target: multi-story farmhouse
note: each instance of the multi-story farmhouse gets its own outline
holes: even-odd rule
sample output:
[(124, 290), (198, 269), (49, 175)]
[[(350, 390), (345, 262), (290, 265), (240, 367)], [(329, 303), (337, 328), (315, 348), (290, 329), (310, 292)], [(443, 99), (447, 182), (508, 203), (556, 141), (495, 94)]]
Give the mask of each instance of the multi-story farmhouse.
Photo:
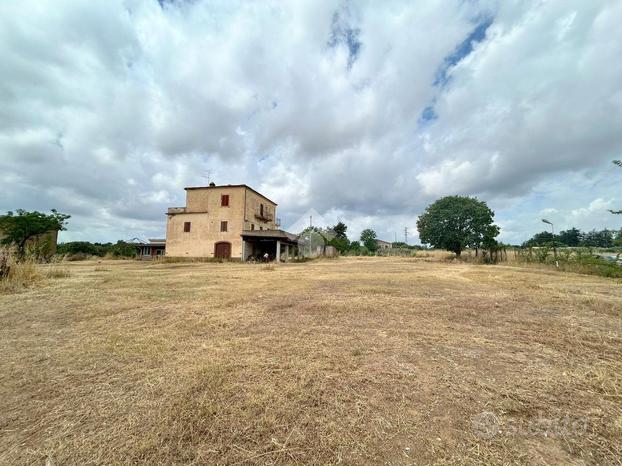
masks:
[(278, 229), (276, 214), (277, 204), (263, 195), (246, 185), (225, 185), (217, 186), (212, 182), (208, 187), (186, 187), (186, 206), (168, 208), (167, 216), (166, 255), (178, 257), (235, 258), (246, 260), (253, 258), (263, 258), (266, 253), (272, 259), (288, 259), (297, 243), (296, 236)]

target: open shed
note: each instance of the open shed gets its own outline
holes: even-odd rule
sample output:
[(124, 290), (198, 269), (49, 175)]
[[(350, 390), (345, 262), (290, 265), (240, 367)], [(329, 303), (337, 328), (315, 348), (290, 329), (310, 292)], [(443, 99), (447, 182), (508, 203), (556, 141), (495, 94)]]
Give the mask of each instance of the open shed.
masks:
[(275, 229), (273, 230), (244, 230), (241, 235), (243, 241), (242, 252), (243, 260), (262, 260), (264, 255), (268, 254), (269, 260), (286, 261), (291, 257), (295, 256), (297, 251), (298, 239), (296, 235), (281, 230)]

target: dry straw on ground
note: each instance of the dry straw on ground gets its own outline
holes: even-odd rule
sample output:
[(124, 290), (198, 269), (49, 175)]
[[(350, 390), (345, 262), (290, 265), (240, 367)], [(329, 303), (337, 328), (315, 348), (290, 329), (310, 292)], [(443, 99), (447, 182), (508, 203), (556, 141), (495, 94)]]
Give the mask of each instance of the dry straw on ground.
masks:
[(465, 464), (618, 464), (622, 456), (622, 297), (620, 280), (511, 267), (442, 262), (416, 258), (353, 258), (277, 266), (266, 274), (263, 265), (188, 263), (157, 264), (107, 261), (105, 269), (93, 262), (69, 263), (70, 276), (16, 294), (0, 296), (0, 464), (112, 464), (117, 463), (164, 464), (403, 464), (442, 463)]

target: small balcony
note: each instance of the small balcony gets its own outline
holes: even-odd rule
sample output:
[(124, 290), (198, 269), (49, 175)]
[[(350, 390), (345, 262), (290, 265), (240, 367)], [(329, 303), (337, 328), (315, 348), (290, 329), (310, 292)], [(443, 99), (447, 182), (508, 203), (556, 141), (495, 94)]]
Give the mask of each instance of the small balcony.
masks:
[(265, 209), (256, 209), (255, 213), (255, 217), (263, 221), (269, 221), (267, 222), (273, 221), (275, 215), (271, 212), (267, 210), (269, 209), (263, 208)]
[(169, 207), (167, 213), (168, 214), (178, 214), (187, 213), (187, 211), (186, 207)]

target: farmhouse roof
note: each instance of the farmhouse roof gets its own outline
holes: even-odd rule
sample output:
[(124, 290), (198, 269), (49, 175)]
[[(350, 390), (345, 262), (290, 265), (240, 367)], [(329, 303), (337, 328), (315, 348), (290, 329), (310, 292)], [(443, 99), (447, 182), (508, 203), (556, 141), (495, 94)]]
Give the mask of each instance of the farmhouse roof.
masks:
[(210, 189), (221, 188), (238, 188), (242, 187), (247, 188), (276, 206), (278, 204), (267, 197), (251, 187), (245, 184), (228, 184), (226, 185), (222, 185), (189, 187), (186, 187), (183, 189), (188, 190)]

